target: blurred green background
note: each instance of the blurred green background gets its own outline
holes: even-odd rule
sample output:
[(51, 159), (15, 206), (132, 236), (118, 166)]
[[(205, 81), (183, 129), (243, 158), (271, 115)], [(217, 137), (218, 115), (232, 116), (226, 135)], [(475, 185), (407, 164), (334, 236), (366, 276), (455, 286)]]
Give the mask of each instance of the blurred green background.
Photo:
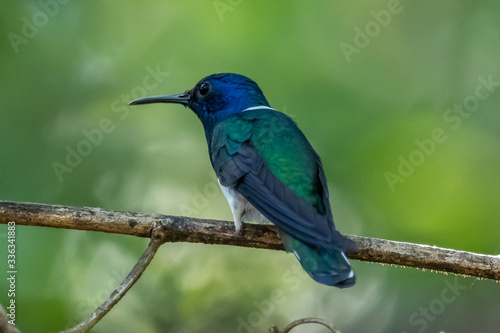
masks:
[[(249, 76), (259, 84), (273, 107), (294, 117), (324, 161), (337, 228), (343, 233), (414, 242), (490, 254), (499, 254), (500, 122), (499, 1), (445, 1), (372, 1), (367, 3), (234, 1), (227, 0), (198, 2), (136, 1), (111, 2), (38, 0), (0, 3), (1, 104), (0, 123), (0, 200), (81, 206), (231, 220), (231, 212), (215, 181), (201, 125), (192, 112), (174, 104), (129, 108), (129, 100), (147, 95), (185, 92), (204, 76), (218, 72), (235, 72)], [(292, 255), (281, 252), (192, 244), (165, 244), (143, 276), (119, 304), (92, 330), (99, 332), (266, 332), (271, 323), (282, 327), (296, 319), (313, 315), (334, 323), (343, 332), (498, 332), (500, 287), (493, 282), (353, 261), (358, 280), (356, 287), (344, 291), (319, 285), (305, 275)], [(22, 332), (55, 332), (80, 322), (104, 300), (130, 270), (146, 246), (147, 240), (115, 235), (33, 227), (17, 227), (17, 323)], [(1, 268), (6, 265), (6, 225), (1, 225)], [(68, 151), (80, 149), (87, 155), (67, 166)], [(7, 281), (0, 278), (0, 302), (5, 305)], [(296, 332), (326, 332), (309, 324)], [(95, 145), (86, 143), (86, 134), (93, 133)], [(438, 143), (432, 132), (440, 132)]]

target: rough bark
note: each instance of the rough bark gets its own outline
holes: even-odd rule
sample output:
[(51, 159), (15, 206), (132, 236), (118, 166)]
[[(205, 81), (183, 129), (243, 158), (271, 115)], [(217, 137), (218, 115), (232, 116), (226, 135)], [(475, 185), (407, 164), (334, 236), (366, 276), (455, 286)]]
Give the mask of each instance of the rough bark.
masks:
[[(228, 245), (277, 250), (284, 250), (275, 226), (266, 225), (245, 224), (243, 233), (235, 235), (233, 222), (164, 215), (160, 214), (112, 211), (98, 208), (7, 202), (0, 202), (0, 223), (7, 223), (13, 220), (17, 225), (40, 226), (121, 234), (150, 238), (154, 229), (158, 230), (165, 242), (185, 242)], [(418, 244), (351, 235), (347, 236), (358, 244), (358, 251), (346, 254), (351, 259), (413, 267), (495, 280), (500, 282), (500, 256), (488, 255)]]

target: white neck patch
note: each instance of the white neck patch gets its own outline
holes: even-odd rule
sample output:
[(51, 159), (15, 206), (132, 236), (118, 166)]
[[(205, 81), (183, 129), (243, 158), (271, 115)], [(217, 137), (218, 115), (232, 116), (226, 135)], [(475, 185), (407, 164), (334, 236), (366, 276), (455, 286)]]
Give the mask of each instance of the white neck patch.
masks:
[(270, 107), (266, 106), (252, 106), (254, 107), (250, 107), (243, 110), (241, 112), (256, 110), (261, 109), (266, 109), (276, 111), (276, 110)]

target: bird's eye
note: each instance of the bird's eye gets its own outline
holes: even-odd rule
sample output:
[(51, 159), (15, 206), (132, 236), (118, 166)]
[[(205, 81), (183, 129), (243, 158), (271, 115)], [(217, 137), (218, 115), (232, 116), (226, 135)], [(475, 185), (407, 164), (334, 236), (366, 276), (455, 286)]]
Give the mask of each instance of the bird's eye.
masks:
[(209, 92), (210, 88), (210, 87), (208, 83), (205, 83), (200, 86), (199, 91), (200, 95), (203, 96), (205, 95)]

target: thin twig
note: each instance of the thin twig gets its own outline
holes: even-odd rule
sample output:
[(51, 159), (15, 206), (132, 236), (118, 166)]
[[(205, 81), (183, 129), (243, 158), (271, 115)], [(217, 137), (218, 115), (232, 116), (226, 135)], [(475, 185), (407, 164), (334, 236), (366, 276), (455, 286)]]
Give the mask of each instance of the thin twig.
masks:
[(75, 333), (86, 332), (92, 328), (96, 324), (111, 310), (114, 305), (118, 303), (131, 287), (136, 283), (153, 258), (159, 248), (164, 242), (162, 232), (158, 232), (157, 229), (153, 229), (153, 231), (150, 242), (139, 260), (117, 289), (115, 289), (109, 297), (105, 300), (103, 304), (96, 309), (85, 321), (70, 329), (60, 332), (63, 333)]
[[(157, 214), (112, 211), (95, 208), (7, 202), (0, 202), (0, 222), (5, 224), (12, 220), (19, 225), (41, 226), (122, 234), (144, 237), (150, 237), (153, 229), (157, 224), (165, 242), (185, 242), (229, 245), (277, 250), (284, 249), (275, 226), (246, 224), (243, 234), (234, 234), (234, 222), (201, 219)], [(358, 244), (358, 251), (346, 254), (352, 259), (405, 266), (490, 279), (500, 281), (500, 256), (482, 254), (411, 243), (358, 236), (347, 236)]]
[(271, 326), (269, 330), (270, 333), (289, 333), (292, 329), (301, 325), (312, 323), (321, 325), (325, 327), (330, 331), (333, 333), (341, 333), (335, 327), (326, 321), (322, 319), (318, 318), (312, 318), (308, 317), (310, 318), (305, 318), (293, 321), (293, 322), (288, 325), (281, 331), (274, 325)]

